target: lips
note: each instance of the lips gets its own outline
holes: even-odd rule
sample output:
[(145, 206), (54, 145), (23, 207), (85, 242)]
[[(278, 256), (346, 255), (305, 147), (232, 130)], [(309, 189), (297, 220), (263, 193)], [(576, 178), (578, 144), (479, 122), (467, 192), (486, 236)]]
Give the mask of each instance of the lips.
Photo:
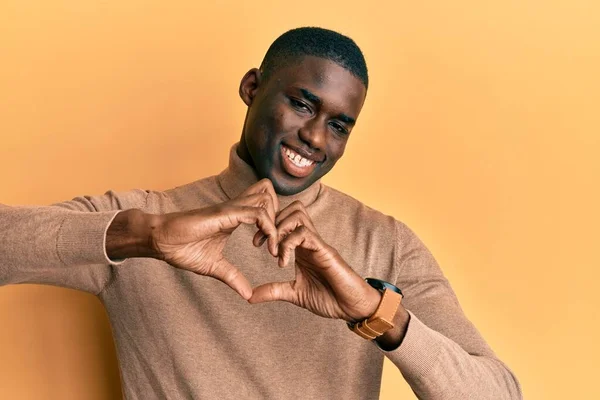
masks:
[(315, 162), (321, 162), (323, 161), (321, 157), (317, 157), (314, 153), (309, 152), (301, 148), (285, 144), (281, 145), (285, 147), (297, 155), (298, 155), (308, 160), (311, 160)]
[(282, 144), (281, 148), (282, 166), (286, 173), (298, 178), (304, 178), (312, 173), (319, 162), (314, 155), (309, 155), (302, 151), (301, 150), (293, 149)]

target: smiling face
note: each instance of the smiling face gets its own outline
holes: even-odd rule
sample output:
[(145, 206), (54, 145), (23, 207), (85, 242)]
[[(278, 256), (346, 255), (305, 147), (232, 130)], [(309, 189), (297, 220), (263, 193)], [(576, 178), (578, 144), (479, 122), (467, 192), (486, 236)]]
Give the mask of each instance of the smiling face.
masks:
[(261, 81), (261, 73), (256, 69), (249, 70), (240, 83), (240, 97), (249, 106), (237, 154), (255, 169), (259, 178), (270, 178), (276, 191), (282, 195), (291, 195), (302, 191), (330, 171), (343, 154), (351, 131), (364, 103), (366, 92), (364, 84), (350, 72), (334, 62), (324, 58), (306, 56), (276, 71), (265, 81)]

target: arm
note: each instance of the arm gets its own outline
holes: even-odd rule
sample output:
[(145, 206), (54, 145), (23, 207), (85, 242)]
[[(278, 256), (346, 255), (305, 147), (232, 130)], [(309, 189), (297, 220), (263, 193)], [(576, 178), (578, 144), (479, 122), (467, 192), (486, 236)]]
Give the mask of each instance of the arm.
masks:
[(42, 283), (73, 288), (97, 294), (110, 277), (112, 264), (118, 264), (107, 257), (104, 247), (107, 229), (114, 219), (122, 210), (135, 207), (144, 208), (148, 191), (134, 190), (129, 192), (119, 193), (110, 191), (101, 196), (82, 196), (69, 201), (46, 206), (12, 206), (0, 205), (0, 285), (20, 283)]
[[(398, 275), (395, 281), (406, 296), (395, 317), (395, 328), (374, 342), (399, 369), (417, 396), (426, 400), (470, 399), (484, 400), (521, 399), (521, 389), (514, 375), (494, 354), (474, 327), (465, 317), (451, 288), (432, 256), (414, 234), (397, 221), (394, 270)], [(381, 294), (365, 282), (343, 259), (338, 252), (321, 238), (301, 203), (295, 201), (279, 213), (276, 223), (280, 240), (278, 255), (280, 267), (286, 266), (291, 254), (295, 254), (295, 280), (286, 282), (271, 282), (256, 287), (249, 303), (287, 301), (323, 317), (355, 322), (365, 320), (374, 313), (381, 299)]]
[(137, 209), (131, 209), (117, 214), (108, 228), (106, 235), (106, 251), (108, 258), (117, 262), (128, 258), (137, 257), (143, 257), (158, 258), (159, 254), (155, 250), (151, 239), (154, 230), (160, 223), (160, 216), (149, 214)]
[[(242, 223), (255, 224), (268, 240), (268, 250), (275, 254), (277, 243), (276, 229), (273, 222), (279, 202), (269, 179), (264, 179), (248, 188), (236, 198), (223, 203), (184, 212), (174, 212), (157, 215), (144, 212), (149, 192), (135, 191), (119, 197), (110, 194), (96, 198), (79, 198), (71, 202), (47, 207), (9, 207), (0, 205), (0, 285), (14, 283), (45, 283), (85, 290), (99, 294), (114, 273), (111, 265), (116, 265), (131, 257), (150, 257), (160, 259), (175, 267), (219, 279), (246, 298), (251, 297), (252, 289), (247, 279), (223, 257), (222, 251), (231, 233)], [(85, 204), (86, 213), (64, 208), (79, 208)], [(143, 192), (142, 200), (135, 202), (135, 193)], [(256, 240), (255, 246), (264, 244)]]
[[(397, 315), (399, 328), (377, 343), (385, 349), (391, 349), (384, 353), (398, 368), (418, 397), (424, 399), (452, 399), (456, 398), (499, 399), (522, 399), (521, 387), (514, 375), (496, 356), (473, 325), (465, 316), (451, 287), (431, 254), (419, 239), (403, 224), (397, 222), (397, 267), (399, 274), (396, 283), (403, 290), (405, 297)], [(404, 318), (407, 313), (410, 317)]]

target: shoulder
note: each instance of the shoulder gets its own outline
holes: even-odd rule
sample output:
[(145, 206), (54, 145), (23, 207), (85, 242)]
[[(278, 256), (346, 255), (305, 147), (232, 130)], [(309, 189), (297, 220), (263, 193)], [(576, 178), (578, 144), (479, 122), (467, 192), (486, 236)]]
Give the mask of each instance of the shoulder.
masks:
[(393, 248), (396, 239), (397, 231), (396, 225), (398, 221), (393, 217), (371, 207), (350, 195), (323, 184), (322, 193), (322, 203), (317, 214), (313, 220), (319, 230), (331, 237), (340, 237), (357, 244), (380, 247)]
[[(372, 267), (366, 271), (360, 271), (365, 275), (380, 276), (384, 279), (395, 281), (401, 276), (403, 285), (428, 277), (443, 278), (442, 273), (433, 255), (416, 233), (405, 223), (392, 216), (383, 213), (365, 204), (349, 195), (327, 186), (324, 190), (327, 205), (323, 212), (324, 217), (319, 220), (319, 230), (323, 229), (329, 240), (344, 251), (347, 256), (353, 255), (354, 265), (360, 265), (360, 261), (367, 265), (377, 265), (384, 266), (379, 269)], [(391, 266), (386, 270), (385, 266)]]
[(405, 255), (413, 250), (426, 251), (425, 246), (414, 231), (407, 224), (393, 216), (375, 209), (350, 195), (323, 184), (323, 190), (324, 205), (319, 220), (324, 229), (339, 233), (340, 231), (353, 232), (353, 236), (358, 239), (367, 240), (371, 243), (375, 242), (389, 246), (395, 247), (398, 256)]
[(374, 228), (382, 225), (389, 229), (395, 229), (394, 225), (398, 222), (394, 217), (386, 214), (367, 205), (359, 200), (348, 194), (326, 185), (323, 185), (322, 191), (323, 203), (323, 210), (329, 215), (335, 215), (336, 222), (357, 224), (356, 227), (360, 229), (367, 228)]

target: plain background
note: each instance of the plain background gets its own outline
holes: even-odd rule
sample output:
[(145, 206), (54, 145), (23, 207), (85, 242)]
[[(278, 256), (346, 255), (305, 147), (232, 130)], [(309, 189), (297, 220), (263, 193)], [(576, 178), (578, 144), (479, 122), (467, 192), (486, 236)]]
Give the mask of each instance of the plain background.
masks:
[[(254, 2), (47, 0), (0, 0), (0, 202), (7, 204), (49, 204), (81, 195), (136, 188), (165, 189), (220, 172), (226, 166), (229, 147), (238, 140), (246, 109), (237, 94), (239, 81), (248, 68), (258, 66), (269, 44), (281, 33), (296, 26), (315, 25), (338, 30), (354, 38), (366, 55), (372, 79), (368, 97), (343, 159), (323, 181), (408, 224), (428, 245), (450, 280), (465, 311), (497, 353), (517, 374), (528, 400), (600, 398), (597, 382), (600, 327), (596, 286), (599, 278), (600, 130), (600, 3), (594, 0), (420, 1), (359, 2), (351, 1)], [(20, 285), (0, 288), (0, 398), (39, 399), (111, 399), (120, 395), (119, 377), (110, 330), (103, 308), (94, 297), (70, 290), (42, 286)], [(386, 360), (381, 399), (415, 398), (398, 371)]]

